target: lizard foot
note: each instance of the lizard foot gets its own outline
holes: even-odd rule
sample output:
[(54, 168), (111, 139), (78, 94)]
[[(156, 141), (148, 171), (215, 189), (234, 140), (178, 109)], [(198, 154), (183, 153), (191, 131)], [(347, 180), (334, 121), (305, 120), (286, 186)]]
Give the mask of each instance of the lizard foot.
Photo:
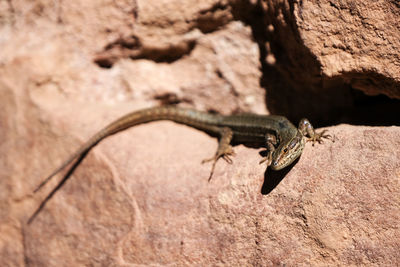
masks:
[(231, 157), (235, 155), (235, 153), (232, 147), (233, 146), (227, 145), (224, 150), (220, 150), (220, 148), (214, 156), (208, 159), (204, 159), (202, 162), (202, 164), (212, 161), (213, 162), (212, 167), (208, 181), (210, 181), (214, 172), (215, 166), (217, 161), (221, 158), (223, 158), (227, 163), (232, 164), (233, 162), (231, 158)]
[(331, 142), (335, 142), (335, 140), (334, 136), (327, 134), (326, 135), (327, 130), (324, 130), (319, 133), (316, 133), (311, 137), (307, 139), (307, 142), (312, 142), (313, 147), (315, 143), (317, 142), (320, 143), (318, 144), (323, 143), (323, 139), (327, 139), (333, 141)]

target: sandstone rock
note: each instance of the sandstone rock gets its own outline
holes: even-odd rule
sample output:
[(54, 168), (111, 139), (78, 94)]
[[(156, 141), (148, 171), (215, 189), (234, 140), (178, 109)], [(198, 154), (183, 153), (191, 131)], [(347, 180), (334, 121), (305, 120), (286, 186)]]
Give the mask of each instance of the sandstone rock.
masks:
[[(400, 79), (399, 61), (400, 35), (400, 21), (398, 17), (399, 6), (393, 1), (291, 1), (267, 1), (260, 1), (263, 14), (262, 19), (255, 18), (252, 22), (254, 31), (259, 33), (256, 37), (260, 45), (261, 56), (264, 57), (262, 84), (269, 90), (267, 101), (269, 110), (275, 113), (282, 113), (294, 120), (298, 120), (303, 116), (326, 123), (326, 118), (337, 118), (340, 122), (350, 113), (354, 113), (353, 107), (359, 98), (355, 98), (353, 90), (360, 90), (369, 95), (383, 94), (392, 98), (400, 99), (399, 83)], [(367, 105), (377, 113), (381, 108), (374, 108), (370, 100)], [(392, 114), (391, 108), (381, 114)], [(347, 121), (357, 122), (358, 118)], [(364, 117), (370, 115), (364, 111)], [(391, 122), (399, 120), (394, 117)], [(272, 56), (272, 64), (268, 63)], [(285, 98), (284, 104), (280, 99)]]
[(102, 1), (4, 1), (0, 3), (0, 266), (161, 265), (297, 266), (356, 265), (396, 266), (400, 264), (398, 249), (400, 245), (400, 127), (374, 127), (343, 124), (327, 128), (337, 141), (307, 146), (302, 156), (295, 165), (280, 172), (265, 171), (258, 149), (237, 145), (233, 165), (218, 161), (213, 179), (207, 182), (211, 165), (199, 163), (216, 152), (217, 140), (197, 130), (170, 122), (156, 122), (132, 128), (106, 139), (91, 151), (30, 226), (25, 223), (36, 207), (62, 176), (58, 177), (37, 194), (31, 194), (35, 186), (83, 142), (106, 124), (130, 111), (159, 104), (160, 99), (173, 99), (181, 105), (228, 114), (238, 111), (268, 113), (267, 109), (287, 115), (297, 124), (298, 117), (307, 116), (321, 123), (340, 119), (337, 108), (355, 108), (350, 87), (372, 94), (380, 93), (398, 99), (399, 69), (397, 65), (399, 42), (397, 6), (394, 2), (334, 2), (242, 1)]

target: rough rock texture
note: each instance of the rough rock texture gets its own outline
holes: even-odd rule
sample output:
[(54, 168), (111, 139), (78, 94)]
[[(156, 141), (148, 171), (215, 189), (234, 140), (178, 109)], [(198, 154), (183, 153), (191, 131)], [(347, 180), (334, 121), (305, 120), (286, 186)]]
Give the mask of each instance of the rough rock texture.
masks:
[[(65, 266), (88, 265), (104, 266), (161, 265), (298, 266), (357, 265), (400, 266), (400, 243), (400, 153), (399, 102), (382, 97), (364, 96), (360, 90), (370, 95), (383, 94), (392, 98), (400, 98), (399, 34), (399, 6), (396, 1), (215, 1), (30, 1), (0, 1), (0, 266)], [(65, 185), (52, 199), (31, 225), (26, 225), (27, 219), (56, 182), (52, 182), (36, 195), (31, 193), (37, 184), (92, 134), (109, 122), (130, 111), (159, 104), (169, 102), (227, 114), (241, 111), (282, 113), (295, 121), (306, 115), (319, 125), (351, 121), (354, 125), (342, 124), (328, 128), (337, 141), (307, 147), (297, 164), (279, 172), (266, 171), (257, 149), (237, 146), (233, 165), (218, 161), (213, 179), (207, 183), (210, 166), (199, 162), (214, 153), (218, 142), (202, 132), (170, 122), (156, 122), (132, 128), (107, 139), (89, 153)], [(359, 125), (398, 125), (389, 127), (354, 126)]]

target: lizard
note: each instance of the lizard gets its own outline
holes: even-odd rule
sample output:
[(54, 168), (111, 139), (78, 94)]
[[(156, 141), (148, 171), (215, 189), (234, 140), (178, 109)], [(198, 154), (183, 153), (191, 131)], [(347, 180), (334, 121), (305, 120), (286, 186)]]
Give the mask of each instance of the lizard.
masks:
[[(75, 160), (80, 160), (95, 146), (106, 137), (117, 133), (133, 126), (154, 121), (163, 120), (168, 120), (196, 128), (215, 136), (219, 136), (219, 142), (217, 150), (214, 156), (208, 159), (203, 160), (202, 163), (212, 161), (212, 165), (208, 182), (214, 173), (215, 165), (221, 157), (229, 163), (233, 163), (231, 157), (235, 154), (231, 143), (248, 143), (266, 148), (266, 154), (259, 164), (264, 163), (273, 170), (280, 170), (288, 166), (292, 163), (302, 154), (306, 141), (317, 142), (321, 143), (323, 138), (331, 139), (330, 135), (326, 134), (326, 130), (317, 133), (307, 118), (302, 119), (297, 128), (284, 116), (274, 115), (261, 115), (249, 113), (245, 113), (234, 115), (224, 115), (209, 113), (187, 108), (182, 108), (172, 105), (167, 105), (139, 110), (126, 114), (103, 128), (82, 145), (72, 154), (57, 168), (38, 185), (34, 192), (35, 193), (41, 189), (48, 181)], [(63, 179), (46, 197), (41, 204), (29, 219), (27, 224), (30, 224), (46, 203), (63, 184), (71, 173), (68, 172)], [(75, 165), (69, 169), (74, 170)]]

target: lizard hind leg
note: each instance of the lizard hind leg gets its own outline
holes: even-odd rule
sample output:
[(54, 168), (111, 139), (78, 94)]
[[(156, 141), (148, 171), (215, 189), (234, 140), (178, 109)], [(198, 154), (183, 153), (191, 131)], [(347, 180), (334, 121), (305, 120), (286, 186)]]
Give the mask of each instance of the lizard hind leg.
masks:
[(201, 162), (204, 163), (212, 161), (212, 166), (210, 174), (208, 181), (210, 181), (214, 172), (215, 166), (217, 162), (220, 158), (222, 158), (227, 162), (232, 165), (232, 161), (231, 156), (235, 155), (233, 148), (230, 144), (231, 140), (232, 140), (233, 134), (232, 130), (230, 128), (224, 127), (223, 129), (222, 127), (220, 134), (221, 136), (219, 142), (218, 148), (214, 156), (210, 158), (206, 159), (205, 159)]

